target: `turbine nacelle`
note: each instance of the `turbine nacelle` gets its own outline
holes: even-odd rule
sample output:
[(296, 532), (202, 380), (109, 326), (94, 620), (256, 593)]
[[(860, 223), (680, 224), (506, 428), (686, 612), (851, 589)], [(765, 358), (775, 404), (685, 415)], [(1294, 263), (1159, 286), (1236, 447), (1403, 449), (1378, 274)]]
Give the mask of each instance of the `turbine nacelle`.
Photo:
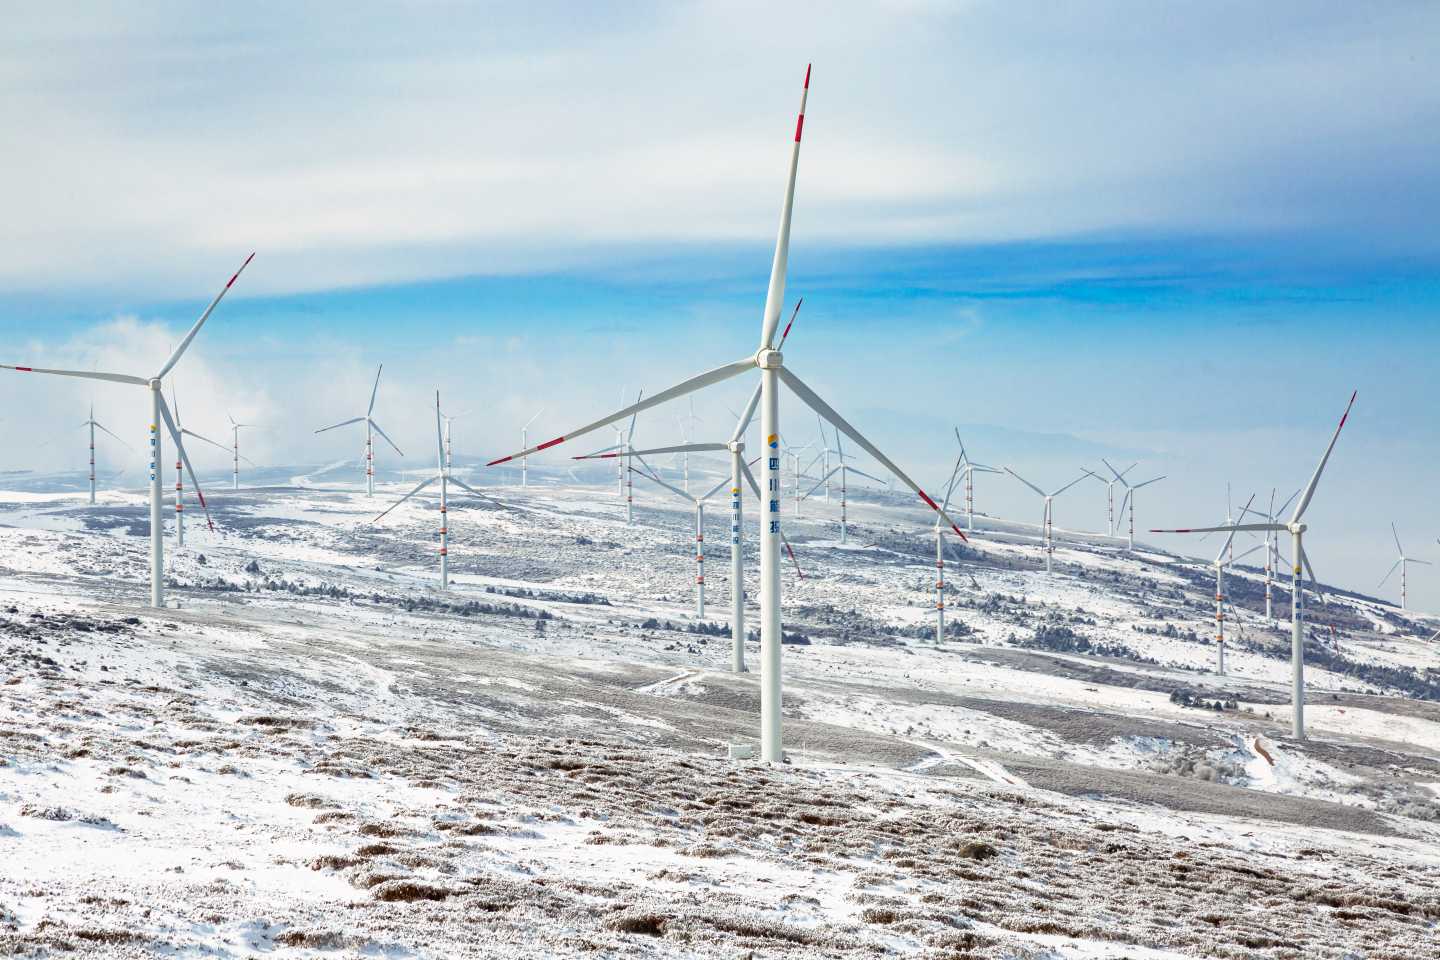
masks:
[(783, 368), (783, 354), (777, 349), (767, 348), (758, 351), (755, 356), (755, 363), (758, 368), (764, 370), (777, 370)]

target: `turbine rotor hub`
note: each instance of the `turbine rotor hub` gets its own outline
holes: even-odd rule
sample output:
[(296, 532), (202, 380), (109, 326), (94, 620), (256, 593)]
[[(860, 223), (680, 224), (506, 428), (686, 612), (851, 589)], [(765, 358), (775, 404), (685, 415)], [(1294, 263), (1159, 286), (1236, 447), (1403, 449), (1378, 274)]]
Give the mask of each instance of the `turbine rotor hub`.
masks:
[(755, 358), (757, 366), (761, 369), (780, 369), (783, 365), (783, 356), (780, 351), (774, 349), (766, 348), (758, 351)]

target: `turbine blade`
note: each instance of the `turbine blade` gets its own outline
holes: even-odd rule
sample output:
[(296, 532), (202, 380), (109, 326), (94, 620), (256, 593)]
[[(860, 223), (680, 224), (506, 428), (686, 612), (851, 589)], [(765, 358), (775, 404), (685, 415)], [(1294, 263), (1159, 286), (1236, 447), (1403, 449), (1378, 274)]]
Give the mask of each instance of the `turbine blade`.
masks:
[[(1088, 477), (1094, 477), (1098, 480), (1102, 479), (1089, 470), (1084, 470), (1081, 476), (1072, 481), (1050, 495), (1051, 499), (1057, 497), (1061, 494)], [(1102, 484), (1105, 481), (1101, 480)]]
[(390, 512), (400, 505), (413, 497), (426, 487), (440, 479), (438, 475), (425, 479), (409, 492), (397, 500), (393, 504), (370, 522), (376, 523)]
[[(727, 444), (716, 443), (699, 443), (695, 444), (683, 444), (639, 450), (628, 451), (628, 455), (633, 456), (659, 455), (672, 453), (728, 451)], [(608, 453), (616, 447), (611, 447), (593, 454), (571, 457), (575, 460), (606, 458), (615, 458), (627, 455), (627, 452), (615, 453)]]
[[(951, 475), (947, 482), (944, 499), (942, 505), (942, 511), (948, 509), (948, 505), (959, 478), (962, 464), (961, 456), (957, 456)], [(865, 475), (857, 470), (856, 472)]]
[(133, 452), (134, 448), (121, 438), (99, 423), (95, 422), (95, 427), (119, 442), (128, 449)]
[(373, 415), (373, 410), (378, 392), (378, 385), (383, 369), (383, 363), (377, 367), (377, 374), (372, 389), (372, 393), (367, 410), (367, 416)]
[(504, 509), (511, 510), (520, 510), (524, 509), (506, 503), (486, 494), (482, 493), (456, 477), (450, 476), (448, 479), (450, 483), (456, 484), (474, 496), (481, 499), (486, 500)]
[(595, 431), (633, 414), (730, 378), (755, 368), (754, 357), (746, 357), (691, 378), (598, 420), (550, 440), (515, 453), (488, 462), (486, 466), (493, 466), (536, 453)]
[(228, 453), (230, 449), (219, 443), (188, 429), (181, 427), (181, 433), (216, 447)]
[(635, 459), (643, 465), (644, 469), (638, 469), (632, 466), (630, 469), (634, 472), (665, 488), (693, 504), (696, 498), (681, 489), (661, 479), (656, 471), (642, 458), (636, 455)]
[(1241, 553), (1236, 555), (1233, 561), (1227, 561), (1227, 564), (1237, 564), (1245, 557), (1265, 547), (1265, 543), (1260, 543), (1252, 546), (1248, 549)]
[(198, 319), (161, 369), (154, 379), (162, 379), (178, 362), (203, 325), (240, 275), (253, 259), (256, 253), (252, 252), (246, 259)]
[(1266, 523), (1252, 523), (1215, 526), (1198, 528), (1178, 528), (1170, 529), (1150, 528), (1149, 533), (1190, 533), (1239, 532), (1288, 531), (1288, 527), (1284, 524)]
[(1393, 538), (1397, 549), (1397, 553), (1402, 557), (1404, 556), (1403, 547), (1402, 547), (1398, 538), (1398, 533), (1393, 522), (1391, 524)]
[(810, 68), (808, 64), (793, 145), (770, 279), (763, 316), (760, 349), (767, 349), (773, 343), (784, 298), (794, 196), (805, 109), (810, 77)]
[[(844, 469), (849, 472), (871, 480), (877, 483), (884, 484), (886, 481), (862, 471), (856, 468), (845, 466)], [(939, 512), (943, 514), (943, 508)]]
[[(1167, 478), (1165, 475), (1162, 475), (1132, 486), (1131, 489), (1138, 489)], [(1268, 517), (1265, 519), (1272, 519)]]
[(143, 386), (148, 385), (148, 380), (130, 375), (103, 373), (92, 371), (79, 371), (4, 364), (0, 364), (0, 369), (10, 369), (19, 372), (48, 374), (130, 384)]
[(1377, 585), (1377, 590), (1383, 587), (1393, 574), (1400, 566), (1403, 561), (1399, 559), (1397, 559), (1387, 573)]
[(797, 302), (787, 323), (781, 335), (781, 339), (777, 349), (782, 349), (793, 325), (795, 319), (803, 302), (803, 296)]
[[(627, 447), (633, 443), (633, 437), (638, 416), (639, 409), (636, 409), (631, 415), (630, 421), (626, 438)], [(642, 388), (637, 395), (637, 406), (643, 400), (644, 392)]]
[[(584, 459), (599, 458), (601, 454), (609, 453), (612, 451), (617, 451), (621, 449), (623, 445), (617, 443), (600, 449), (584, 456), (572, 458), (573, 459)], [(618, 454), (613, 455), (618, 457)]]
[(703, 502), (711, 497), (730, 484), (732, 478), (727, 475), (717, 484), (705, 493), (696, 499)]
[(172, 437), (185, 468), (190, 477), (198, 500), (205, 514), (209, 529), (213, 531), (214, 527), (202, 489), (194, 472), (185, 449), (182, 435), (177, 427), (162, 393), (157, 391), (157, 396), (161, 413), (167, 428)]
[(1126, 508), (1133, 492), (1131, 488), (1127, 487), (1126, 491), (1117, 515), (1123, 517)]
[(737, 418), (737, 426), (731, 438), (732, 442), (739, 442), (750, 425), (761, 396), (761, 384), (757, 383), (744, 410), (743, 414)]
[(362, 416), (349, 419), (336, 424), (313, 431), (317, 434), (348, 425), (363, 422), (366, 418)]
[(522, 430), (527, 430), (544, 411), (546, 409), (542, 407), (523, 425)]
[(1355, 401), (1358, 391), (1352, 392), (1352, 396), (1325, 452), (1320, 461), (1297, 506), (1291, 522), (1298, 523), (1309, 504), (1312, 498), (1316, 487)]
[(370, 422), (376, 432), (380, 434), (401, 457), (405, 456), (399, 448), (375, 421), (371, 420)]
[(806, 499), (822, 487), (829, 478), (840, 471), (841, 467), (836, 466), (823, 476), (812, 488), (803, 495), (801, 499)]
[(1048, 496), (1045, 492), (1029, 481), (1020, 476), (1007, 466), (1005, 466), (1004, 471), (1030, 488), (1039, 495), (1043, 497)]
[(1302, 546), (1300, 552), (1304, 568), (1311, 582), (1312, 591), (1323, 605), (1325, 602), (1325, 598), (1323, 593), (1319, 589), (1318, 583), (1308, 557), (1308, 552)]
[(783, 366), (778, 369), (779, 376), (800, 399), (823, 416), (840, 432), (844, 433), (920, 497), (925, 504), (940, 514), (962, 540), (966, 540), (964, 533), (933, 499), (875, 446), (871, 443), (791, 371)]

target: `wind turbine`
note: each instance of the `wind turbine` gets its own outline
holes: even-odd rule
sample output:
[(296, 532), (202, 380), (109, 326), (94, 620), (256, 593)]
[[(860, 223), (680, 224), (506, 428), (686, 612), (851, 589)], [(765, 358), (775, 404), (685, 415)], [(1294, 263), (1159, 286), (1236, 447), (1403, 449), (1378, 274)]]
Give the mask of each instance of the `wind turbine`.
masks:
[(383, 367), (382, 363), (378, 368), (366, 414), (349, 419), (315, 431), (317, 434), (352, 424), (364, 422), (365, 426), (365, 467), (367, 495), (373, 496), (374, 491), (373, 450), (373, 432), (378, 432), (401, 457), (405, 456), (372, 417), (378, 389), (378, 385)]
[[(1265, 614), (1267, 621), (1274, 621), (1273, 596), (1274, 570), (1278, 567), (1280, 556), (1278, 543), (1279, 539), (1274, 530), (1266, 530), (1264, 541), (1266, 549), (1265, 576)], [(1241, 518), (1247, 513), (1262, 517), (1273, 525), (1278, 523), (1277, 517), (1282, 514), (1300, 493), (1298, 489), (1277, 509), (1274, 504), (1276, 492), (1272, 487), (1269, 511), (1265, 513), (1252, 509), (1242, 511)]]
[[(1120, 515), (1125, 516), (1127, 504), (1129, 508), (1127, 535), (1127, 550), (1134, 552), (1134, 519), (1136, 495), (1137, 490), (1167, 478), (1163, 475), (1133, 485), (1121, 477), (1117, 479), (1126, 487), (1126, 494), (1122, 501)], [(1110, 467), (1113, 473), (1115, 468)], [(1107, 463), (1107, 467), (1111, 466)]]
[(95, 420), (93, 401), (90, 406), (89, 418), (80, 425), (89, 427), (89, 502), (92, 506), (96, 503), (95, 442), (95, 432), (97, 428), (114, 439), (133, 452), (133, 448), (110, 430)]
[[(676, 421), (681, 433), (682, 441), (685, 445), (691, 443), (689, 426), (704, 422), (694, 414), (693, 396), (689, 400), (689, 411), (687, 416), (676, 416)], [(683, 481), (684, 492), (688, 495), (690, 490), (689, 451), (680, 453), (682, 459)]]
[(239, 429), (252, 426), (251, 424), (237, 422), (227, 413), (232, 429), (232, 453), (233, 457), (232, 478), (232, 490), (239, 490), (239, 462), (243, 459), (248, 464), (255, 466), (254, 462), (238, 453), (238, 445)]
[[(1227, 557), (1236, 531), (1232, 528), (1213, 561), (1215, 577), (1215, 606), (1217, 657), (1217, 675), (1225, 676), (1224, 603), (1226, 599), (1224, 589), (1224, 569), (1235, 561), (1232, 557)], [(1242, 553), (1241, 557), (1260, 549), (1259, 544)], [(1254, 498), (1253, 494), (1241, 514), (1242, 518)]]
[[(800, 454), (812, 446), (814, 442), (807, 442), (803, 447), (790, 447), (787, 443), (785, 454), (792, 459), (793, 483), (792, 491), (794, 515), (797, 519), (800, 515), (801, 487), (802, 475), (800, 465)], [(805, 479), (813, 479), (806, 475)]]
[(935, 640), (937, 647), (944, 642), (944, 593), (945, 587), (944, 574), (943, 529), (939, 518), (948, 507), (949, 501), (957, 482), (964, 457), (963, 447), (958, 456), (950, 478), (946, 486), (946, 495), (940, 512), (937, 516), (934, 527), (936, 554), (936, 636)]
[[(1092, 474), (1097, 481), (1105, 484), (1107, 491), (1107, 537), (1114, 538), (1115, 507), (1113, 494), (1116, 483), (1125, 484), (1124, 477), (1138, 465), (1138, 461), (1133, 463), (1123, 471), (1118, 471), (1102, 456), (1102, 462), (1112, 474), (1112, 479), (1107, 481), (1097, 474)], [(1122, 516), (1124, 511), (1122, 506)]]
[(965, 489), (966, 514), (967, 518), (967, 531), (973, 532), (974, 502), (974, 494), (973, 477), (976, 472), (997, 474), (1002, 473), (1000, 469), (971, 461), (956, 426), (955, 435), (961, 450), (962, 464), (961, 471)]
[(1087, 477), (1094, 475), (1086, 469), (1079, 477), (1052, 493), (1048, 493), (1029, 481), (1020, 476), (1007, 466), (1003, 469), (1013, 477), (1029, 487), (1044, 499), (1044, 511), (1042, 528), (1045, 557), (1045, 569), (1047, 573), (1052, 572), (1053, 544), (1053, 510), (1052, 503), (1055, 498)]
[[(661, 479), (645, 460), (641, 452), (629, 452), (628, 456), (631, 461), (629, 471), (639, 473), (653, 482), (691, 503), (694, 508), (695, 542), (695, 607), (697, 620), (705, 617), (704, 541), (704, 505), (707, 500), (730, 482), (728, 478), (724, 479), (702, 495), (696, 496)], [(690, 445), (685, 444), (674, 450), (660, 448), (660, 452), (688, 453)], [(723, 445), (707, 443), (706, 447), (723, 449)], [(633, 465), (637, 460), (643, 468), (639, 470)]]
[(149, 465), (151, 540), (151, 607), (163, 608), (163, 547), (161, 441), (158, 425), (163, 421), (173, 438), (196, 487), (197, 495), (212, 529), (204, 497), (186, 456), (178, 430), (163, 396), (161, 379), (174, 368), (209, 316), (254, 256), (252, 252), (209, 305), (159, 371), (151, 377), (122, 374), (38, 368), (0, 364), (0, 369), (11, 369), (20, 372), (49, 374), (122, 383), (148, 388), (151, 395), (150, 451), (151, 457)]
[(828, 489), (829, 480), (836, 475), (840, 477), (840, 504), (841, 508), (840, 533), (840, 543), (848, 543), (848, 474), (852, 473), (878, 483), (885, 483), (878, 478), (848, 465), (845, 461), (849, 456), (844, 454), (838, 431), (836, 435), (837, 451), (839, 458), (839, 464), (827, 472), (821, 480), (805, 494), (803, 498), (808, 498), (823, 485)]
[[(528, 445), (528, 429), (534, 422), (544, 411), (545, 407), (541, 407), (522, 427), (521, 436), (523, 447)], [(521, 465), (521, 487), (528, 487), (528, 457), (522, 458)], [(448, 420), (447, 422), (447, 448), (448, 446)]]
[(822, 449), (818, 457), (822, 463), (822, 472), (824, 491), (824, 502), (829, 505), (831, 494), (830, 478), (832, 474), (829, 457), (832, 453), (836, 454), (839, 462), (843, 464), (844, 456), (838, 448), (839, 438), (837, 432), (836, 436), (837, 448), (832, 450), (825, 430), (823, 420), (817, 415), (817, 425), (819, 429)]
[[(780, 562), (780, 452), (779, 387), (782, 380), (796, 396), (888, 468), (933, 509), (940, 511), (939, 505), (830, 406), (784, 365), (783, 356), (774, 345), (783, 303), (796, 176), (809, 80), (809, 68), (796, 127), (758, 347), (753, 353), (686, 380), (637, 403), (532, 448), (491, 461), (490, 465), (500, 464), (599, 430), (623, 417), (758, 369), (761, 380), (747, 407), (738, 437), (758, 407), (761, 418), (764, 464), (763, 482), (758, 488), (764, 492), (760, 541), (761, 645), (761, 760), (782, 762), (781, 673), (782, 656)], [(952, 523), (957, 534), (964, 534)]]
[(176, 529), (176, 547), (184, 547), (183, 487), (182, 458), (184, 454), (183, 436), (191, 436), (224, 451), (223, 445), (184, 427), (173, 380), (171, 386), (171, 398), (176, 426), (180, 429), (176, 439), (177, 451), (175, 493)]
[(1401, 602), (1400, 607), (1402, 611), (1407, 610), (1407, 602), (1408, 564), (1413, 563), (1424, 565), (1431, 565), (1429, 561), (1421, 560), (1407, 557), (1401, 545), (1393, 521), (1392, 523), (1392, 536), (1396, 545), (1398, 558), (1376, 588), (1383, 587), (1397, 568), (1401, 571)]
[(441, 590), (449, 589), (448, 556), (449, 531), (448, 526), (448, 484), (453, 483), (476, 497), (504, 507), (500, 502), (476, 490), (452, 475), (443, 431), (439, 392), (436, 391), (436, 408), (437, 470), (435, 475), (421, 482), (370, 522), (377, 523), (386, 515), (433, 483), (440, 482), (440, 543), (439, 547)]
[(1292, 687), (1293, 732), (1296, 739), (1304, 739), (1304, 677), (1302, 567), (1309, 572), (1313, 583), (1315, 577), (1303, 548), (1303, 535), (1308, 528), (1301, 520), (1310, 503), (1321, 476), (1356, 399), (1358, 391), (1353, 393), (1329, 444), (1304, 491), (1289, 522), (1238, 523), (1229, 526), (1167, 530), (1154, 529), (1151, 533), (1201, 533), (1235, 531), (1262, 532), (1269, 531), (1290, 533), (1293, 541), (1292, 591)]

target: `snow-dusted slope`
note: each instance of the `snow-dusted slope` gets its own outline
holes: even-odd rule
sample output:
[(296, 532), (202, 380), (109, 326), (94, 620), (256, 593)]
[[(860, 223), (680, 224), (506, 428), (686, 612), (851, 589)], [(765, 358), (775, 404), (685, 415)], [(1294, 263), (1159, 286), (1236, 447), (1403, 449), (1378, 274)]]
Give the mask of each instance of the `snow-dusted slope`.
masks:
[[(858, 543), (840, 547), (822, 504), (786, 524), (807, 576), (786, 575), (786, 626), (811, 642), (786, 647), (787, 767), (723, 760), (725, 744), (753, 740), (759, 699), (754, 676), (728, 675), (728, 638), (702, 631), (691, 615), (689, 513), (648, 497), (628, 528), (610, 494), (589, 488), (494, 491), (515, 509), (452, 503), (454, 591), (433, 591), (433, 508), (407, 504), (375, 529), (373, 502), (347, 489), (282, 488), (213, 497), (219, 535), (190, 527), (187, 551), (171, 556), (180, 610), (146, 611), (141, 501), (115, 494), (94, 511), (73, 500), (12, 498), (0, 540), (0, 953), (84, 950), (112, 955), (344, 952), (435, 957), (599, 956), (1350, 957), (1425, 957), (1437, 938), (1440, 707), (1398, 694), (1425, 681), (1436, 657), (1392, 611), (1382, 633), (1335, 609), (1341, 652), (1313, 671), (1312, 741), (1288, 741), (1284, 635), (1245, 611), (1229, 678), (1212, 677), (1204, 573), (1153, 550), (1136, 559), (1087, 537), (1063, 543), (1056, 577), (1039, 573), (1036, 548), (1013, 531), (981, 536), (950, 571), (957, 638), (937, 649), (927, 640), (932, 554), (923, 517), (882, 500), (859, 505)], [(709, 564), (715, 615), (726, 610), (728, 564)]]

